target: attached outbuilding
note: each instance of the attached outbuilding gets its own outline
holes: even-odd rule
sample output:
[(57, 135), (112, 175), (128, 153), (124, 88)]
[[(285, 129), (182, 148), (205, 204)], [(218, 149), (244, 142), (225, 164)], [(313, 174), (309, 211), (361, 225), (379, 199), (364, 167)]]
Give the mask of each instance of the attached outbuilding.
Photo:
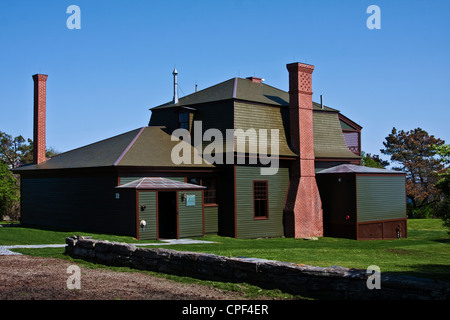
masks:
[(322, 201), (323, 213), (324, 236), (341, 237), (361, 240), (406, 238), (407, 234), (407, 218), (405, 185), (406, 177), (404, 173), (392, 170), (373, 168), (348, 164), (344, 164), (317, 172), (316, 177)]
[(135, 198), (136, 216), (136, 234), (138, 239), (157, 239), (166, 238), (166, 239), (202, 236), (205, 234), (205, 219), (204, 210), (203, 191), (206, 187), (189, 183), (182, 182), (171, 179), (160, 177), (144, 177), (116, 187), (116, 198), (120, 198), (121, 193), (130, 193), (133, 195), (126, 198)]

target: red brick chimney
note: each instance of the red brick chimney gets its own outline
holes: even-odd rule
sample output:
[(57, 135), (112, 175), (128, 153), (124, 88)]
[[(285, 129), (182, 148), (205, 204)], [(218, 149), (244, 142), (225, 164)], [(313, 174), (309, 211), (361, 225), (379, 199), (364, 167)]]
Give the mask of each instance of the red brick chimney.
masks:
[(250, 80), (255, 83), (262, 83), (263, 79), (262, 78), (254, 77), (247, 77), (246, 79)]
[(32, 76), (34, 81), (34, 123), (33, 146), (33, 164), (40, 164), (46, 160), (46, 102), (46, 87), (47, 75), (40, 74), (36, 74)]
[(292, 163), (290, 169), (290, 181), (288, 193), (284, 211), (284, 224), (286, 236), (298, 238), (323, 236), (323, 230), (322, 207), (318, 189), (315, 178), (315, 165), (313, 123), (312, 82), (312, 73), (315, 66), (299, 63), (293, 63), (286, 65), (289, 72), (289, 106), (290, 144), (293, 151), (299, 154), (299, 158)]

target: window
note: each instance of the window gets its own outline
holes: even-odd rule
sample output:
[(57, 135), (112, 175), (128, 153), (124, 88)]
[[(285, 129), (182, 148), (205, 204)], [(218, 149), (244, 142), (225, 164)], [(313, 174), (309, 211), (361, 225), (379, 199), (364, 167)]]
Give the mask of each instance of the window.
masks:
[(205, 178), (201, 179), (195, 178), (188, 178), (187, 181), (189, 183), (205, 186), (204, 193), (204, 204), (207, 205), (213, 205), (217, 204), (216, 195), (216, 180), (212, 178)]
[(268, 181), (253, 181), (253, 191), (254, 213), (254, 219), (268, 219)]
[(207, 204), (215, 204), (217, 203), (216, 198), (216, 183), (215, 179), (211, 179), (205, 178), (206, 179), (202, 179), (202, 185), (207, 187), (208, 188), (204, 190), (204, 203)]
[(178, 114), (178, 128), (181, 128), (189, 130), (189, 113), (187, 112), (181, 112), (179, 113)]
[(360, 155), (360, 134), (357, 132), (343, 131), (345, 141), (347, 145), (350, 150), (351, 151), (357, 155)]

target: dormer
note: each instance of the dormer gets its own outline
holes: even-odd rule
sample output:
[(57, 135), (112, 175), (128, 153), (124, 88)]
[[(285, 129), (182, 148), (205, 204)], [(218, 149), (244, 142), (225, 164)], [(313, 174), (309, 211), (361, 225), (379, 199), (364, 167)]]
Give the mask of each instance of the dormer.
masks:
[(361, 131), (362, 127), (340, 113), (339, 112), (339, 117), (340, 123), (346, 144), (350, 151), (359, 156), (361, 155)]
[(185, 129), (191, 132), (194, 116), (194, 112), (198, 111), (195, 108), (186, 106), (180, 106), (175, 109), (174, 112), (176, 116), (177, 122), (177, 128), (180, 128)]

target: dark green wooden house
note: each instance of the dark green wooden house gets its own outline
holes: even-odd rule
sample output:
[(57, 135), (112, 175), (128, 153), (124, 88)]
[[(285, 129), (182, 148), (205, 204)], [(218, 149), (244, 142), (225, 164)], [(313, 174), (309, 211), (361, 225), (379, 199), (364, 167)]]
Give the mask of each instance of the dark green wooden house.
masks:
[[(303, 180), (311, 179), (316, 194), (314, 172), (343, 164), (360, 165), (361, 127), (335, 109), (311, 101), (311, 76), (313, 66), (302, 64), (292, 64), (296, 72), (290, 71), (290, 83), (298, 89), (287, 92), (265, 84), (260, 78), (233, 78), (183, 97), (178, 98), (175, 81), (173, 101), (152, 108), (148, 126), (141, 128), (31, 164), (13, 169), (21, 178), (21, 220), (27, 224), (133, 236), (140, 239), (181, 238), (214, 234), (242, 238), (293, 236), (300, 237), (306, 234), (295, 231), (313, 217), (318, 221), (313, 229), (315, 235), (322, 233), (322, 208), (313, 211), (296, 203)], [(45, 112), (45, 90), (40, 90), (38, 82), (35, 86), (35, 108), (37, 116)], [(192, 162), (174, 163), (173, 151), (181, 148), (191, 155)], [(189, 142), (175, 135), (177, 129), (189, 130)], [(36, 120), (35, 131), (45, 131), (45, 121)], [(266, 135), (259, 134), (257, 141), (249, 133), (267, 129)], [(212, 131), (224, 135), (222, 141), (207, 135)], [(224, 161), (212, 161), (204, 155), (212, 149), (215, 160), (220, 159)], [(237, 132), (245, 132), (244, 139), (232, 134)], [(268, 149), (261, 149), (261, 142), (267, 142)], [(277, 169), (268, 174), (261, 168)], [(312, 168), (312, 173), (306, 174), (306, 168)], [(269, 142), (276, 141), (276, 149)], [(302, 149), (306, 143), (309, 149)]]

